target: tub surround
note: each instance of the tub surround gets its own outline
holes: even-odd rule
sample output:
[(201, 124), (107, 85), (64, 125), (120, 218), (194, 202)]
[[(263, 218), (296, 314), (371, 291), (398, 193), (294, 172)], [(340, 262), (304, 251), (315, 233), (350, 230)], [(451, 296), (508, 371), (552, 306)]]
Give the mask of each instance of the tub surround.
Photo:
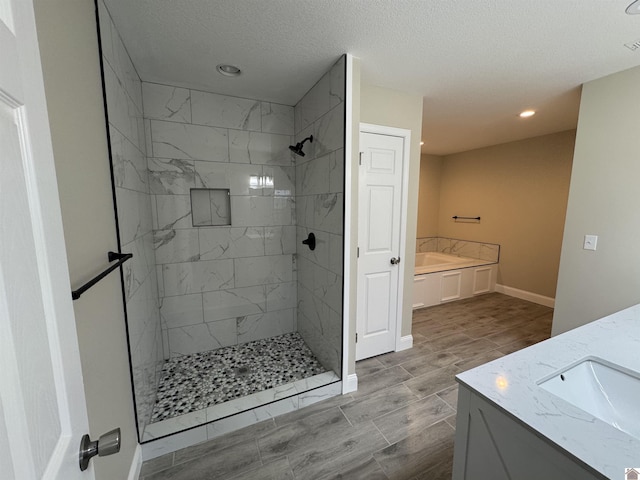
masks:
[(484, 260), (491, 262), (499, 262), (500, 250), (500, 245), (496, 244), (462, 240), (445, 237), (423, 237), (416, 239), (416, 253), (435, 252)]
[[(568, 469), (582, 469), (594, 478), (603, 475), (607, 478), (623, 478), (624, 469), (640, 464), (640, 439), (621, 431), (559, 398), (538, 386), (539, 382), (555, 373), (588, 357), (596, 357), (633, 372), (640, 372), (640, 305), (636, 305), (530, 347), (458, 375), (457, 379), (460, 384), (460, 394), (454, 467), (454, 478), (461, 479), (466, 460), (471, 453), (467, 449), (469, 422), (469, 398), (479, 397), (478, 402), (488, 401), (491, 406), (546, 442), (545, 448), (552, 446), (567, 457)], [(499, 455), (508, 455), (505, 448)]]
[(425, 274), (437, 272), (495, 264), (495, 261), (460, 256), (456, 256), (432, 252), (425, 252), (423, 253), (416, 253), (415, 271), (415, 275)]

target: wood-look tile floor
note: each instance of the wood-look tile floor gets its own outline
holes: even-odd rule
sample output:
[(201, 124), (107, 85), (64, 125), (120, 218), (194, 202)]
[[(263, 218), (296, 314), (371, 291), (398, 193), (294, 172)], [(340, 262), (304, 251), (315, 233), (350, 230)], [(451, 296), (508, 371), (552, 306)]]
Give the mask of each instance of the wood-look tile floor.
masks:
[(285, 415), (271, 419), (215, 439), (144, 463), (140, 478), (144, 480), (202, 480), (206, 479), (257, 480), (312, 479), (387, 480), (434, 480), (451, 478), (457, 397), (456, 374), (549, 338), (553, 309), (496, 293), (416, 311), (413, 316), (413, 349), (367, 359), (356, 364), (359, 386), (357, 392), (333, 398)]

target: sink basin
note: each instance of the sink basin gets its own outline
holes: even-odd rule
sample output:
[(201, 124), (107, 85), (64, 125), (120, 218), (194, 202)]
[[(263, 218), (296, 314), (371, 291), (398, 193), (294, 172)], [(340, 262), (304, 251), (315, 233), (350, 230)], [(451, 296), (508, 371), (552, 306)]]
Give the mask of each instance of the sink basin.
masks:
[(640, 439), (640, 378), (635, 374), (603, 360), (595, 358), (587, 358), (577, 364), (559, 371), (537, 383), (540, 387), (622, 431)]

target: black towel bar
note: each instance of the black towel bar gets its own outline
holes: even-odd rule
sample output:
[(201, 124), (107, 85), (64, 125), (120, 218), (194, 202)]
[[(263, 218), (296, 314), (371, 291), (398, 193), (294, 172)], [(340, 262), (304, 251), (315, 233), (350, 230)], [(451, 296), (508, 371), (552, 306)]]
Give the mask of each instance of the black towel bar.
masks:
[(126, 254), (113, 252), (108, 252), (108, 259), (110, 263), (117, 259), (117, 263), (112, 264), (106, 269), (88, 282), (83, 285), (76, 290), (72, 291), (72, 299), (75, 300), (79, 299), (82, 294), (87, 290), (97, 283), (111, 272), (128, 260), (134, 256), (130, 253)]

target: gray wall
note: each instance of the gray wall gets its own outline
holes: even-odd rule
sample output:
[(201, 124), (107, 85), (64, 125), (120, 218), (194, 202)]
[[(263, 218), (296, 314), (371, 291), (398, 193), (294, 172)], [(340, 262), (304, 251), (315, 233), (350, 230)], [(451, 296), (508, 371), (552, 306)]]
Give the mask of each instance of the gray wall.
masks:
[(414, 271), (415, 255), (417, 220), (419, 178), (420, 174), (420, 145), (422, 118), (422, 99), (421, 95), (415, 95), (362, 83), (361, 88), (360, 122), (407, 129), (411, 131), (410, 155), (407, 213), (407, 231), (402, 233), (405, 246), (405, 257), (403, 261), (407, 267), (404, 274), (403, 313), (401, 332), (403, 336), (410, 335), (412, 326), (413, 279)]
[(151, 199), (146, 161), (145, 133), (144, 128), (141, 81), (121, 39), (102, 1), (99, 1), (99, 8), (104, 74), (118, 213), (121, 247), (123, 252), (133, 254), (133, 258), (124, 265), (125, 292), (131, 357), (138, 424), (140, 431), (148, 424), (156, 398), (156, 392), (163, 360), (162, 335), (159, 312), (158, 290), (156, 281), (151, 214)]
[[(640, 66), (587, 83), (583, 86), (559, 272), (552, 334), (558, 334), (640, 302), (640, 256), (637, 252), (640, 235), (640, 192), (637, 185), (640, 174), (640, 136), (637, 131), (640, 120)], [(582, 249), (585, 233), (599, 235), (596, 252)]]
[[(106, 252), (117, 248), (106, 139), (94, 6), (92, 1), (61, 0), (54, 2), (38, 0), (34, 4), (45, 85), (69, 266), (71, 285), (77, 287), (99, 272), (107, 263)], [(92, 459), (97, 480), (127, 479), (137, 444), (120, 280), (116, 271), (74, 302), (74, 306), (91, 437), (95, 438), (113, 428), (120, 427), (122, 432), (122, 446), (119, 455)]]
[[(344, 185), (345, 57), (343, 56), (295, 106), (295, 141), (299, 142), (310, 135), (314, 137), (313, 142), (304, 144), (305, 157), (295, 156), (296, 173), (297, 263), (298, 331), (311, 349), (325, 367), (341, 375), (342, 337), (343, 232)], [(301, 243), (311, 231), (315, 234), (317, 245), (314, 252)]]

